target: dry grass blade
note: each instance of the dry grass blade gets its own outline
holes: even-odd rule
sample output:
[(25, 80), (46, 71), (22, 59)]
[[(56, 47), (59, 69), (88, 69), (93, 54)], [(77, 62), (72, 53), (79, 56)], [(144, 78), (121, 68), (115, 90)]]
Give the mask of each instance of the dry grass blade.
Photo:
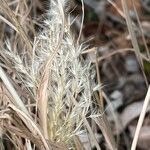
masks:
[(116, 149), (116, 144), (113, 136), (112, 133), (109, 122), (108, 121), (105, 114), (102, 114), (102, 116), (97, 118), (93, 118), (95, 121), (97, 125), (98, 125), (102, 132), (104, 136), (110, 150), (116, 150), (117, 148)]
[(111, 5), (112, 3), (112, 5), (124, 19), (125, 17), (124, 11), (123, 13), (122, 10), (116, 6), (118, 5), (114, 4), (116, 3), (111, 0), (107, 0)]
[(130, 17), (128, 8), (127, 3), (125, 0), (122, 0), (122, 4), (125, 16), (126, 16), (125, 18), (127, 23), (128, 29), (131, 36), (131, 40), (134, 50), (135, 48), (135, 53), (140, 66), (145, 80), (147, 86), (148, 86), (148, 82), (143, 68), (144, 66), (143, 67), (143, 62), (140, 55), (140, 50), (137, 39), (135, 34), (133, 25)]
[[(113, 57), (111, 56), (115, 55), (119, 53), (132, 52), (136, 53), (134, 52), (136, 51), (132, 48), (126, 48), (122, 49), (118, 49), (114, 51), (99, 57), (97, 59), (98, 62), (109, 58), (109, 57)], [(82, 54), (93, 53), (95, 52), (95, 48), (91, 48), (93, 49), (89, 49), (87, 50), (82, 52)], [(141, 56), (143, 60), (149, 61), (149, 58), (148, 58), (143, 54), (141, 52), (140, 56)], [(96, 60), (91, 61), (94, 63), (96, 63)]]
[(95, 136), (93, 133), (93, 132), (86, 118), (85, 117), (84, 122), (86, 127), (88, 131), (91, 136), (91, 137), (93, 140), (94, 144), (97, 149), (97, 150), (101, 150), (101, 149)]
[(145, 49), (147, 53), (148, 58), (150, 59), (150, 54), (147, 43), (146, 42), (145, 35), (144, 37), (142, 26), (140, 20), (138, 16), (138, 13), (136, 9), (134, 0), (132, 0), (133, 7), (136, 15), (137, 20), (141, 33), (142, 38), (145, 48)]
[(48, 92), (47, 94), (48, 82), (49, 82), (48, 77), (49, 74), (47, 73), (45, 73), (41, 82), (42, 82), (40, 85), (40, 86), (38, 90), (38, 96), (37, 98), (38, 102), (38, 106), (37, 106), (39, 110), (39, 113), (40, 123), (43, 129), (44, 135), (47, 140), (48, 138), (48, 133), (47, 129), (48, 131), (47, 122), (47, 109), (48, 109), (47, 107), (48, 103), (47, 105), (48, 101), (47, 103), (48, 99)]
[(14, 98), (12, 102), (14, 104), (21, 110), (29, 116), (30, 116), (28, 111), (22, 101), (18, 95), (16, 91), (13, 87), (6, 75), (3, 69), (0, 67), (0, 77), (4, 83), (6, 87), (13, 97)]
[(7, 24), (13, 29), (17, 32), (18, 32), (17, 28), (9, 21), (6, 19), (1, 15), (0, 14), (0, 19), (6, 23)]
[[(96, 67), (97, 79), (99, 87), (101, 84), (101, 80), (100, 73), (98, 60), (97, 55), (97, 51), (95, 51), (96, 59), (96, 64), (95, 62)], [(98, 103), (100, 108), (103, 113), (104, 110), (104, 102), (102, 94), (102, 90), (100, 88), (99, 90), (99, 99)]]
[(77, 150), (85, 150), (85, 149), (78, 136), (75, 136), (74, 138), (75, 146)]
[[(10, 104), (8, 107), (12, 109), (22, 118), (24, 119), (22, 119), (24, 122), (29, 128), (29, 130), (31, 125), (33, 128), (38, 134), (40, 136), (43, 143), (46, 149), (46, 150), (50, 150), (51, 148), (51, 146), (49, 146), (43, 135), (37, 126), (30, 117), (20, 110), (13, 105)], [(33, 131), (32, 131), (33, 133), (35, 132)]]
[[(134, 52), (135, 54), (135, 50), (131, 48), (126, 48), (124, 49), (118, 49), (108, 54), (106, 54), (98, 58), (98, 61), (101, 61), (105, 59), (109, 59), (108, 58), (113, 56), (114, 55), (115, 55), (119, 53), (130, 52)], [(149, 61), (149, 57), (148, 59), (145, 55), (141, 54), (139, 55), (141, 56), (143, 60)], [(94, 61), (93, 61), (94, 63), (96, 62)]]
[(3, 11), (1, 12), (5, 14), (9, 17), (10, 21), (11, 19), (14, 25), (12, 26), (16, 26), (15, 27), (18, 31), (20, 35), (23, 40), (29, 51), (29, 53), (33, 54), (32, 53), (32, 46), (31, 41), (30, 41), (28, 36), (26, 34), (23, 28), (18, 21), (15, 15), (11, 9), (9, 7), (6, 1), (5, 0), (1, 0), (1, 2), (0, 9)]
[[(117, 114), (115, 111), (115, 110), (112, 104), (111, 105), (111, 101), (104, 91), (103, 90), (103, 94), (102, 92), (104, 98), (105, 98), (106, 101), (108, 106), (110, 106), (110, 110), (109, 108), (111, 114), (112, 114), (114, 122), (115, 122), (115, 128), (118, 133), (119, 133), (119, 131), (122, 126)], [(118, 149), (119, 136), (117, 134), (116, 140), (116, 145), (117, 143), (116, 147), (117, 145), (116, 149)], [(128, 141), (127, 143), (126, 141), (127, 145), (129, 145)], [(129, 147), (130, 146), (126, 147), (129, 148)]]
[[(99, 89), (99, 96), (97, 96), (97, 102), (99, 106), (99, 110), (102, 115), (101, 118), (96, 118), (95, 120), (98, 125), (102, 131), (103, 134), (108, 145), (111, 150), (112, 150), (116, 149), (116, 145), (111, 129), (108, 121), (105, 115), (104, 110), (104, 105), (102, 91), (103, 90)], [(95, 62), (96, 67), (97, 79), (99, 85), (101, 85), (101, 80), (99, 70), (99, 66), (97, 56), (97, 51), (96, 53), (96, 64)]]
[(146, 96), (145, 100), (144, 101), (143, 107), (140, 115), (136, 129), (134, 138), (132, 144), (131, 150), (135, 150), (136, 148), (137, 143), (140, 132), (140, 130), (142, 126), (146, 112), (146, 110), (148, 106), (150, 99), (150, 86), (149, 86)]
[(83, 0), (81, 0), (82, 6), (82, 14), (81, 25), (78, 38), (77, 41), (77, 43), (78, 45), (80, 40), (83, 27), (84, 17), (84, 4)]

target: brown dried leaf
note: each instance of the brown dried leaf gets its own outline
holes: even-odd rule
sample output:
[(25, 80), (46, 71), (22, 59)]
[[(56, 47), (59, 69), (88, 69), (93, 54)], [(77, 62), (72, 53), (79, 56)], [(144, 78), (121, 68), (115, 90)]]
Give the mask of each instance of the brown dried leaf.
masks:
[[(139, 116), (141, 112), (143, 105), (143, 101), (141, 102), (136, 102), (126, 107), (120, 116), (122, 124), (122, 128), (123, 126), (122, 131), (126, 126), (127, 128), (127, 126), (131, 121)], [(150, 111), (150, 104), (147, 109), (147, 112)]]

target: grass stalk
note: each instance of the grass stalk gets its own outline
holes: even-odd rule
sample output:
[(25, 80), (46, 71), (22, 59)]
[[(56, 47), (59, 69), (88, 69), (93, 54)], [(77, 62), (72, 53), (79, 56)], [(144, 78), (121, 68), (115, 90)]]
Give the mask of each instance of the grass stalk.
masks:
[(25, 113), (29, 116), (30, 116), (29, 113), (24, 104), (18, 95), (16, 91), (12, 85), (3, 69), (0, 67), (0, 77), (4, 83), (6, 87), (11, 94), (13, 98), (12, 103)]
[(135, 54), (137, 58), (139, 64), (144, 78), (145, 80), (146, 85), (148, 88), (148, 82), (144, 71), (144, 67), (142, 59), (140, 55), (140, 50), (136, 36), (134, 30), (133, 24), (130, 17), (129, 12), (129, 11), (126, 0), (122, 0), (123, 12), (124, 10), (125, 17), (127, 24), (128, 29), (131, 37), (131, 41), (134, 49), (135, 49)]
[(146, 96), (144, 102), (142, 110), (139, 118), (135, 133), (131, 148), (131, 150), (136, 150), (136, 146), (138, 141), (139, 133), (140, 135), (140, 130), (142, 126), (146, 113), (146, 110), (148, 106), (150, 99), (150, 86), (149, 86)]

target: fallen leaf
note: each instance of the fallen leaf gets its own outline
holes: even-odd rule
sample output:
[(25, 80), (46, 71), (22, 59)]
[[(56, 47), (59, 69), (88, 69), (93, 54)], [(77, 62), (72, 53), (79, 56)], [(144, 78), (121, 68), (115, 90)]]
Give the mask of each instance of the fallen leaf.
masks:
[[(132, 120), (137, 118), (140, 114), (142, 110), (143, 105), (143, 101), (141, 102), (136, 102), (126, 107), (120, 116), (121, 121), (123, 129), (122, 127), (122, 130), (127, 127), (127, 126)], [(147, 109), (147, 112), (150, 111), (150, 104)]]

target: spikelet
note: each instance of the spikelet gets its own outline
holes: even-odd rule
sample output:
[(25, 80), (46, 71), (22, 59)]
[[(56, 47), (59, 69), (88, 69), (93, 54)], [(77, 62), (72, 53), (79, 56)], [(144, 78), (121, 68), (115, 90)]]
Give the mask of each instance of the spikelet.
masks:
[[(68, 148), (72, 146), (73, 141), (73, 137), (79, 133), (83, 124), (83, 116), (86, 116), (87, 113), (91, 104), (91, 93), (89, 83), (89, 65), (81, 63), (80, 55), (83, 50), (82, 45), (75, 45), (75, 42), (71, 34), (69, 25), (66, 21), (62, 19), (64, 15), (62, 15), (57, 3), (58, 2), (51, 2), (51, 8), (49, 14), (49, 19), (45, 21), (46, 23), (46, 28), (41, 35), (37, 38), (40, 44), (38, 48), (36, 48), (37, 58), (37, 65), (39, 62), (39, 66), (36, 68), (41, 68), (42, 65), (45, 70), (44, 66), (49, 67), (49, 74), (48, 97), (48, 135), (51, 140), (57, 142), (63, 142)], [(46, 62), (50, 62), (49, 64)]]

